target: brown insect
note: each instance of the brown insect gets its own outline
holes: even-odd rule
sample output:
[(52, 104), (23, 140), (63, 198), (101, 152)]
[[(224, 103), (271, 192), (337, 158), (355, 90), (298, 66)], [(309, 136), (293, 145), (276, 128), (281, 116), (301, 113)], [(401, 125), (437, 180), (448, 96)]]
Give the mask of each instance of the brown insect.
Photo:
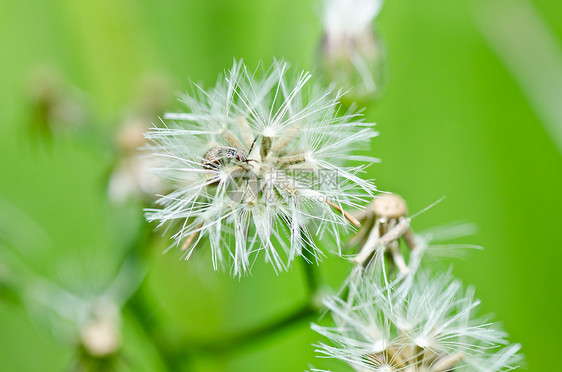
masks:
[(232, 161), (235, 161), (241, 163), (247, 163), (248, 161), (246, 153), (244, 151), (234, 147), (220, 146), (216, 146), (207, 151), (204, 155), (202, 163), (204, 168), (209, 169), (215, 169)]
[[(233, 161), (243, 164), (248, 163), (247, 155), (244, 151), (235, 147), (221, 146), (216, 146), (208, 150), (204, 155), (202, 163), (204, 169), (216, 169)], [(192, 233), (186, 240), (181, 249), (183, 251), (187, 251), (190, 245), (192, 244), (203, 224), (199, 224), (195, 232)]]

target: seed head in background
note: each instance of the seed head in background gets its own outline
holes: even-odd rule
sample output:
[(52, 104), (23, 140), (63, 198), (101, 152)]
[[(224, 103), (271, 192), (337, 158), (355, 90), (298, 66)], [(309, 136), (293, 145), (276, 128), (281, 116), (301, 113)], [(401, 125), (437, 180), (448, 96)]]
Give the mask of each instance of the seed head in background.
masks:
[(326, 298), (325, 305), (330, 310), (336, 327), (312, 325), (313, 329), (329, 339), (331, 344), (320, 344), (318, 351), (321, 356), (340, 359), (350, 365), (354, 370), (362, 372), (374, 371), (385, 372), (400, 371), (423, 372), (466, 371), (497, 372), (515, 369), (521, 357), (517, 354), (520, 346), (516, 344), (509, 345), (505, 338), (507, 335), (482, 318), (475, 317), (475, 311), (480, 302), (474, 299), (472, 290), (464, 291), (460, 283), (447, 274), (434, 276), (424, 271), (408, 276), (399, 281), (385, 285), (364, 275), (349, 283), (349, 293), (347, 301), (334, 296)]
[(68, 83), (66, 78), (62, 72), (52, 66), (40, 64), (32, 68), (27, 78), (27, 92), (28, 110), (30, 114), (29, 121), (30, 134), (34, 137), (44, 140), (49, 140), (54, 137), (85, 134), (91, 124), (91, 114), (87, 95), (75, 86)]
[(145, 132), (151, 128), (153, 122), (163, 113), (171, 98), (167, 84), (163, 79), (157, 76), (147, 75), (141, 82), (138, 96), (122, 115), (120, 126), (114, 138), (116, 154), (115, 163), (108, 180), (108, 197), (115, 205), (121, 205), (131, 200), (137, 200), (149, 205), (154, 201), (155, 195), (164, 192), (162, 180), (150, 173), (155, 161), (144, 148), (146, 144)]
[(321, 17), (324, 33), (321, 47), (319, 64), (325, 79), (334, 82), (351, 91), (347, 97), (355, 101), (362, 101), (370, 99), (380, 86), (383, 79), (384, 63), (384, 50), (379, 36), (373, 29), (373, 22), (378, 15), (383, 5), (383, 0), (323, 0)]
[[(307, 256), (318, 260), (322, 253), (313, 240), (331, 236), (340, 248), (339, 230), (359, 222), (344, 210), (358, 207), (376, 190), (373, 184), (360, 178), (358, 174), (375, 159), (350, 154), (378, 134), (371, 128), (374, 124), (363, 123), (360, 116), (350, 111), (339, 116), (341, 92), (310, 86), (310, 73), (301, 72), (292, 79), (287, 63), (277, 62), (261, 76), (248, 70), (242, 62), (235, 62), (231, 70), (227, 71), (214, 88), (206, 91), (197, 86), (197, 95), (185, 95), (181, 100), (188, 108), (188, 113), (168, 114), (164, 117), (171, 120), (165, 127), (152, 129), (145, 135), (152, 143), (151, 150), (161, 162), (155, 173), (172, 183), (174, 191), (161, 197), (158, 202), (163, 208), (147, 210), (147, 218), (162, 225), (175, 222), (179, 228), (173, 236), (176, 246), (182, 246), (187, 259), (204, 238), (209, 241), (215, 270), (229, 260), (233, 276), (250, 271), (254, 254), (263, 251), (266, 260), (278, 270), (286, 269), (292, 260), (307, 250)], [(345, 161), (360, 162), (352, 166), (344, 166)]]
[(123, 308), (127, 302), (138, 289), (145, 276), (145, 270), (138, 267), (135, 259), (128, 259), (120, 266), (108, 255), (97, 252), (68, 256), (63, 256), (51, 261), (52, 272), (44, 276), (36, 272), (35, 265), (30, 257), (14, 252), (7, 256), (7, 263), (14, 273), (14, 283), (19, 299), (25, 307), (33, 323), (55, 341), (78, 352), (73, 359), (73, 370), (85, 371), (104, 370), (115, 370), (125, 362), (122, 352), (122, 320)]

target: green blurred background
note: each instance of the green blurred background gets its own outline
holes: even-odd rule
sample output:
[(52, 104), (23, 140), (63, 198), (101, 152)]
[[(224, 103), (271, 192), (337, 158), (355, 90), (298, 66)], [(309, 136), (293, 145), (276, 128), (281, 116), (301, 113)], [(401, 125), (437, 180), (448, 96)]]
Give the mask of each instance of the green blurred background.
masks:
[[(160, 1), (58, 0), (2, 1), (0, 5), (0, 197), (36, 222), (38, 232), (14, 222), (21, 231), (19, 253), (34, 270), (56, 282), (60, 280), (60, 266), (85, 257), (114, 269), (139, 226), (140, 207), (116, 208), (107, 201), (104, 182), (112, 160), (109, 137), (138, 96), (140, 82), (148, 76), (161, 78), (172, 92), (180, 89), (168, 73), (184, 86), (191, 80), (209, 87), (234, 58), (243, 58), (252, 67), (262, 60), (268, 65), (273, 57), (284, 58), (299, 67), (313, 69), (321, 35), (318, 3), (314, 0)], [(444, 260), (444, 268), (453, 262), (455, 272), (465, 283), (474, 285), (482, 301), (481, 314), (493, 313), (509, 333), (512, 341), (522, 343), (529, 371), (557, 370), (561, 332), (561, 263), (562, 157), (521, 86), (487, 42), (479, 20), (489, 1), (387, 0), (377, 24), (388, 53), (388, 79), (378, 100), (367, 108), (367, 119), (377, 122), (381, 136), (372, 142), (372, 153), (384, 161), (368, 170), (381, 189), (394, 191), (406, 197), (413, 212), (446, 195), (444, 202), (413, 220), (415, 231), (455, 221), (472, 221), (480, 228), (476, 235), (463, 241), (485, 246), (462, 259)], [(138, 320), (125, 308), (123, 327), (125, 365), (132, 371), (157, 371), (165, 368), (145, 330), (149, 322), (156, 332), (194, 340), (212, 340), (267, 321), (293, 309), (306, 296), (300, 266), (277, 276), (269, 266), (258, 262), (252, 276), (235, 281), (224, 274), (211, 272), (209, 259), (203, 255), (185, 263), (174, 251), (162, 256), (163, 246), (151, 250), (148, 276), (141, 289), (149, 300), (150, 317)], [(185, 351), (186, 358), (177, 368), (191, 371), (302, 371), (310, 365), (329, 366), (315, 358), (312, 344), (320, 339), (303, 322), (258, 342), (225, 354)], [(80, 135), (59, 136), (44, 142), (30, 134), (29, 75), (37, 66), (47, 66), (58, 71), (67, 85), (79, 89), (90, 111), (91, 129)], [(22, 307), (0, 301), (0, 371), (58, 371), (67, 369), (75, 354), (40, 328)], [(558, 41), (562, 40), (562, 3), (550, 0), (536, 0), (531, 3)], [(328, 282), (336, 286), (350, 267), (331, 257), (320, 269)], [(181, 107), (171, 99), (167, 107), (172, 110)]]

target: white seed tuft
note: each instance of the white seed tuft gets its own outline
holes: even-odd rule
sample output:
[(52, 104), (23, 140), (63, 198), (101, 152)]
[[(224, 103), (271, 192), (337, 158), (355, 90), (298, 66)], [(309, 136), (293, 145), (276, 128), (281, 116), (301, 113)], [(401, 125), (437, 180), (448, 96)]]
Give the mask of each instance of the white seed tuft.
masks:
[(313, 324), (312, 328), (330, 340), (332, 344), (319, 344), (317, 349), (321, 356), (337, 358), (349, 364), (357, 371), (411, 371), (442, 372), (452, 370), (499, 372), (514, 369), (520, 359), (517, 354), (519, 345), (500, 347), (507, 344), (505, 333), (494, 328), (492, 324), (475, 317), (475, 309), (480, 301), (473, 299), (473, 290), (463, 291), (461, 284), (448, 274), (435, 277), (423, 272), (402, 279), (384, 286), (366, 276), (358, 276), (348, 281), (349, 293), (345, 300), (334, 296), (326, 298), (325, 303), (335, 322), (335, 327), (326, 327)]
[(179, 227), (173, 238), (176, 246), (182, 246), (187, 258), (204, 241), (209, 241), (215, 270), (230, 261), (232, 274), (238, 276), (250, 271), (256, 253), (263, 251), (266, 260), (278, 270), (286, 269), (293, 259), (308, 250), (307, 256), (318, 260), (323, 253), (314, 244), (315, 238), (334, 237), (339, 246), (339, 228), (349, 226), (352, 216), (344, 210), (364, 204), (364, 196), (374, 194), (375, 186), (359, 177), (366, 164), (344, 167), (345, 160), (354, 160), (351, 152), (378, 134), (356, 114), (349, 112), (339, 116), (341, 92), (309, 86), (310, 73), (302, 72), (293, 79), (289, 78), (287, 63), (278, 62), (262, 77), (248, 70), (242, 62), (236, 62), (212, 90), (198, 88), (198, 95), (185, 95), (182, 100), (190, 112), (169, 114), (164, 117), (175, 120), (161, 128), (154, 128), (145, 135), (153, 144), (150, 149), (161, 162), (155, 173), (171, 182), (174, 191), (157, 201), (163, 208), (147, 210), (147, 219), (161, 224), (176, 223)]

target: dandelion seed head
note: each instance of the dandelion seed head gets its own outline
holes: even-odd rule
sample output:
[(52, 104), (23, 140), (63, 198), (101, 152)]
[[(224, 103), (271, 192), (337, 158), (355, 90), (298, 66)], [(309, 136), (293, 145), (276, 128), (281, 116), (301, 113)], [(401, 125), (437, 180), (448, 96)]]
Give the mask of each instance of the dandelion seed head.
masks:
[[(517, 344), (501, 348), (507, 344), (506, 334), (476, 316), (475, 311), (480, 302), (474, 299), (472, 290), (464, 291), (458, 281), (452, 279), (450, 275), (433, 276), (426, 272), (416, 273), (416, 278), (405, 278), (383, 285), (367, 277), (359, 277), (349, 282), (349, 293), (346, 301), (334, 296), (326, 298), (325, 304), (332, 314), (336, 328), (313, 325), (312, 328), (330, 340), (331, 344), (319, 344), (317, 350), (321, 356), (337, 358), (349, 364), (358, 371), (404, 370), (421, 371), (440, 371), (475, 368), (479, 371), (507, 371), (515, 368), (519, 360)], [(371, 331), (374, 327), (379, 330), (378, 334)]]
[(319, 260), (323, 253), (314, 245), (314, 238), (333, 238), (339, 245), (339, 231), (349, 225), (349, 216), (342, 212), (347, 208), (355, 208), (362, 204), (366, 195), (372, 195), (376, 187), (359, 177), (366, 165), (345, 165), (354, 159), (350, 152), (376, 136), (371, 124), (364, 123), (359, 115), (352, 112), (340, 113), (339, 101), (343, 94), (332, 89), (321, 89), (310, 84), (310, 74), (302, 71), (292, 78), (287, 63), (277, 62), (262, 75), (251, 71), (241, 62), (236, 62), (211, 90), (196, 87), (196, 93), (181, 98), (189, 112), (166, 114), (163, 128), (154, 128), (145, 135), (152, 143), (150, 148), (160, 163), (154, 172), (170, 183), (174, 191), (159, 198), (160, 209), (147, 210), (148, 221), (158, 221), (160, 225), (175, 223), (179, 228), (173, 236), (176, 246), (182, 246), (188, 258), (196, 246), (209, 241), (214, 269), (230, 264), (232, 275), (242, 275), (250, 270), (256, 253), (261, 252), (277, 271), (286, 269), (294, 258), (309, 250), (309, 256)]

